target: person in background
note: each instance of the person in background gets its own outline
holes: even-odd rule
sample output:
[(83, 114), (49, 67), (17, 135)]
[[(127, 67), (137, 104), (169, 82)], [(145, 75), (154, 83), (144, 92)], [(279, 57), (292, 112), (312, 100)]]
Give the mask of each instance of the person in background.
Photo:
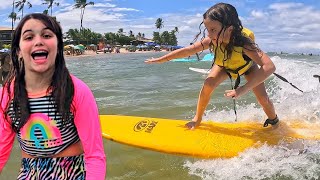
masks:
[[(192, 129), (200, 125), (205, 110), (209, 102), (211, 95), (216, 88), (220, 84), (229, 77), (237, 80), (233, 89), (225, 91), (225, 97), (235, 99), (245, 94), (251, 90), (253, 91), (258, 101), (262, 107), (268, 118), (264, 124), (265, 128), (269, 124), (273, 125), (277, 124), (279, 120), (276, 114), (274, 107), (267, 94), (265, 89), (264, 82), (275, 70), (275, 66), (269, 57), (254, 42), (254, 36), (251, 31), (243, 27), (236, 10), (232, 5), (224, 3), (218, 3), (207, 10), (203, 15), (203, 23), (205, 26), (208, 35), (192, 45), (177, 50), (158, 58), (152, 58), (145, 61), (147, 63), (161, 63), (169, 61), (173, 59), (186, 57), (209, 48), (214, 54), (214, 59), (211, 70), (206, 79), (200, 92), (195, 117), (185, 125), (189, 128)], [(238, 87), (240, 80), (240, 75), (244, 75), (247, 81), (245, 85)], [(201, 31), (196, 38), (201, 34)]]
[(11, 65), (11, 60), (10, 55), (9, 53), (5, 53), (4, 56), (1, 61), (2, 75), (2, 85), (5, 82), (6, 78), (9, 73)]
[(55, 19), (43, 14), (34, 13), (26, 16), (21, 20), (13, 35), (11, 55), (13, 68), (10, 72), (4, 85), (0, 92), (1, 96), (0, 121), (0, 172), (2, 171), (9, 157), (16, 134), (21, 150), (22, 159), (21, 166), (17, 179), (21, 180), (30, 179), (53, 179), (78, 180), (82, 179), (91, 180), (105, 180), (106, 168), (106, 157), (104, 151), (97, 104), (91, 91), (87, 85), (79, 79), (68, 72), (63, 54), (63, 37), (61, 28)]

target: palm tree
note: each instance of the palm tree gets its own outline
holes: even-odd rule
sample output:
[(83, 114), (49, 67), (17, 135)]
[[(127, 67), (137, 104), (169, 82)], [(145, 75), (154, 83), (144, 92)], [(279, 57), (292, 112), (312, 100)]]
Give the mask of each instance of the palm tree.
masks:
[(164, 23), (162, 19), (163, 18), (159, 18), (157, 19), (155, 24), (157, 29), (159, 29), (159, 33), (160, 33), (160, 29), (164, 27)]
[(118, 33), (120, 36), (123, 36), (124, 32), (123, 28), (119, 28)]
[(44, 0), (44, 3), (41, 4), (47, 4), (48, 5), (47, 9), (50, 9), (51, 12), (50, 13), (52, 17), (52, 8), (54, 4), (57, 6), (61, 5), (57, 2), (53, 2), (56, 0)]
[(175, 27), (174, 30), (174, 32), (178, 32), (179, 34), (179, 30), (178, 27)]
[(48, 9), (47, 9), (43, 11), (43, 14), (48, 15)]
[(25, 3), (27, 3), (28, 7), (31, 8), (32, 6), (32, 5), (29, 1), (25, 0), (21, 0), (14, 3), (16, 4), (15, 7), (18, 8), (18, 12), (22, 11), (20, 12), (22, 12), (21, 18), (23, 18), (23, 14), (24, 8)]
[(16, 16), (18, 15), (14, 12), (10, 12), (12, 13), (8, 16), (8, 18), (12, 19), (12, 31), (14, 26), (14, 25), (17, 19), (20, 19)]
[(140, 40), (142, 36), (141, 32), (138, 32), (137, 37), (136, 35), (136, 39)]
[[(13, 13), (17, 14), (14, 12), (14, 8), (15, 0), (13, 0), (12, 3), (12, 10), (11, 15), (13, 15)], [(12, 37), (13, 35), (13, 30), (14, 24), (14, 20), (15, 19), (11, 18), (12, 22)], [(10, 18), (10, 15), (9, 16)], [(15, 16), (16, 16), (16, 15), (15, 14)]]
[(86, 6), (89, 5), (94, 5), (94, 2), (90, 1), (91, 2), (87, 2), (87, 0), (75, 0), (75, 4), (74, 7), (78, 9), (81, 9), (80, 20), (81, 18), (81, 23), (80, 30), (83, 28), (82, 23), (83, 23), (83, 19)]
[(129, 37), (134, 37), (133, 31), (131, 29), (129, 32)]

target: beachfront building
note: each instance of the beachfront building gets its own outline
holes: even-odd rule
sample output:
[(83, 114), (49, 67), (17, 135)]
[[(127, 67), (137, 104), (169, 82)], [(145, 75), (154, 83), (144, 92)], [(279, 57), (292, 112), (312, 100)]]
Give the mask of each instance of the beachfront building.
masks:
[(0, 50), (4, 44), (11, 44), (11, 40), (12, 28), (6, 27), (0, 27)]

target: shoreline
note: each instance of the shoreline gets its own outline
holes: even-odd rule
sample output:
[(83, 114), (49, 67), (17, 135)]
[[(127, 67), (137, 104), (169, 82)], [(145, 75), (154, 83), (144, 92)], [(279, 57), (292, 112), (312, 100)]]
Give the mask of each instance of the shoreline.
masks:
[(130, 52), (124, 49), (120, 49), (120, 53), (110, 52), (112, 53), (106, 52), (108, 53), (100, 52), (98, 53), (92, 50), (85, 50), (83, 54), (77, 55), (68, 55), (64, 54), (64, 56), (66, 59), (70, 59), (82, 57), (86, 57), (97, 56), (109, 54), (143, 54), (147, 53), (164, 52), (170, 52), (165, 50), (157, 51), (140, 51)]

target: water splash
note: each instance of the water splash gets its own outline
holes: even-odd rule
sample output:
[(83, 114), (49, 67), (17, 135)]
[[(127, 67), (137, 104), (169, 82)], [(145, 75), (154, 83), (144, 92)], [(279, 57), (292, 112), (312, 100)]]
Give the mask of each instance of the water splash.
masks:
[[(185, 162), (184, 167), (188, 169), (189, 173), (205, 179), (215, 180), (216, 179), (222, 180), (263, 179), (320, 179), (320, 141), (303, 142), (298, 141), (291, 144), (281, 144), (274, 146), (263, 145), (258, 148), (252, 148), (247, 150), (236, 157), (229, 159), (201, 160), (193, 162), (189, 161)], [(298, 120), (316, 124), (320, 123), (320, 84), (318, 79), (313, 77), (314, 74), (319, 74), (319, 66), (316, 61), (312, 62), (299, 59), (281, 58), (277, 56), (272, 58), (277, 68), (276, 73), (282, 75), (290, 82), (304, 91), (303, 94), (278, 78), (271, 76), (266, 83), (267, 91), (270, 98), (274, 103), (277, 113), (281, 120), (290, 121)], [(238, 121), (263, 121), (266, 117), (261, 107), (254, 102), (237, 104)], [(205, 120), (212, 119), (225, 122), (230, 122), (234, 121), (234, 113), (232, 107), (226, 107), (221, 110), (214, 109), (206, 111)]]
[(290, 149), (284, 146), (271, 147), (271, 146), (264, 145), (259, 148), (252, 148), (242, 153), (237, 157), (229, 159), (205, 160), (193, 162), (187, 161), (184, 166), (185, 168), (189, 169), (189, 174), (196, 175), (204, 179), (213, 180), (217, 179), (222, 180), (232, 180), (255, 179), (259, 180), (266, 179), (318, 179), (320, 178), (320, 154), (319, 143), (303, 146), (310, 151), (301, 151), (301, 149)]

